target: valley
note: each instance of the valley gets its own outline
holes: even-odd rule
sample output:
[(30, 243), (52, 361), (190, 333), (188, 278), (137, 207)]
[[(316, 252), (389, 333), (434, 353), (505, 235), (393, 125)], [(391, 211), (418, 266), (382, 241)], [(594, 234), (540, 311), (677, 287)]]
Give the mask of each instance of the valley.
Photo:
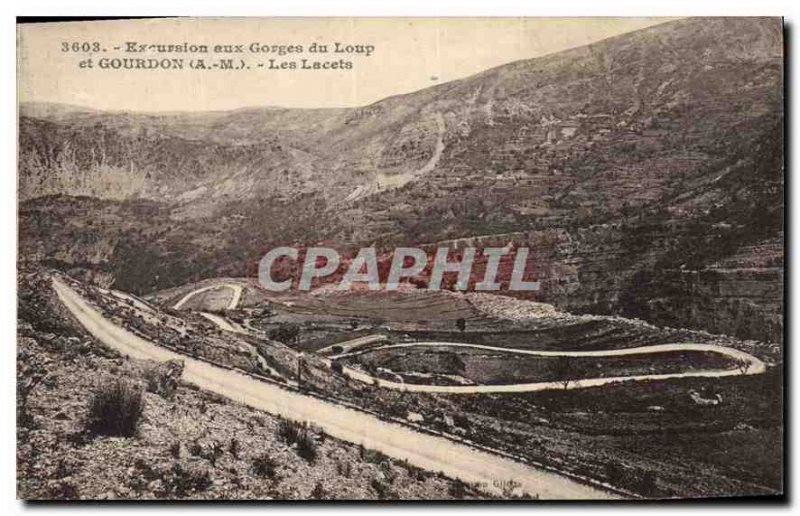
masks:
[(462, 242), (479, 237), (485, 245), (514, 245), (533, 248), (541, 291), (525, 296), (572, 312), (642, 318), (651, 322), (780, 343), (782, 294), (782, 57), (780, 27), (770, 20), (694, 19), (674, 21), (550, 56), (508, 64), (474, 76), (358, 108), (340, 109), (256, 108), (214, 113), (106, 113), (71, 106), (22, 105), (20, 109), (20, 244), (32, 261), (45, 260), (81, 277), (140, 294), (213, 277), (254, 275), (265, 251), (280, 245), (332, 244), (342, 251), (373, 244), (377, 247)]
[[(753, 475), (763, 475), (766, 470), (745, 473), (744, 464), (755, 456), (780, 458), (770, 441), (753, 441), (752, 437), (774, 433), (776, 422), (766, 415), (780, 378), (778, 356), (771, 347), (698, 333), (656, 328), (636, 321), (555, 313), (532, 304), (527, 318), (502, 320), (474, 308), (466, 331), (457, 330), (454, 320), (431, 321), (405, 316), (400, 321), (332, 315), (289, 295), (274, 297), (249, 280), (231, 278), (185, 286), (140, 300), (73, 281), (54, 280), (60, 299), (95, 337), (132, 358), (179, 359), (199, 368), (187, 364), (183, 379), (257, 408), (322, 427), (328, 433), (426, 469), (441, 470), (475, 486), (507, 485), (509, 480), (522, 484), (518, 494), (541, 497), (581, 496), (575, 491), (552, 487), (536, 473), (495, 473), (489, 478), (460, 470), (457, 463), (432, 465), (406, 449), (386, 448), (372, 432), (345, 433), (325, 421), (321, 407), (297, 412), (306, 400), (320, 400), (376, 415), (379, 419), (502, 457), (558, 475), (555, 486), (573, 480), (598, 490), (586, 492), (591, 498), (605, 493), (630, 497), (721, 496), (736, 489), (760, 494), (773, 492)], [(647, 462), (665, 443), (657, 438), (650, 446), (639, 439), (656, 435), (717, 435), (718, 445), (704, 438), (705, 455), (675, 456), (674, 464), (662, 456), (656, 464)], [(527, 341), (526, 349), (455, 343), (488, 339), (510, 325)], [(373, 308), (384, 297), (391, 307), (398, 302), (442, 306), (454, 294), (440, 293), (438, 302), (413, 292), (369, 296)], [(573, 355), (573, 362), (565, 369), (497, 359), (507, 353), (537, 357)], [(459, 372), (446, 368), (472, 362), (484, 376), (470, 380), (474, 387), (455, 382)], [(722, 461), (703, 459), (715, 445), (724, 450), (733, 439), (745, 444), (734, 454)], [(305, 297), (327, 299), (327, 306), (352, 303), (362, 295), (312, 293)], [(508, 384), (515, 368), (524, 372), (523, 381), (540, 380), (533, 388), (518, 388), (524, 384), (492, 385), (492, 373)], [(451, 343), (408, 342), (410, 335), (448, 334)], [(592, 342), (568, 340), (576, 327), (587, 337), (586, 323), (599, 323)], [(247, 393), (221, 387), (228, 382), (224, 373), (247, 379)], [(686, 467), (708, 472), (703, 483), (688, 482)], [(236, 308), (227, 308), (236, 291), (226, 286), (233, 283), (243, 288)], [(268, 406), (250, 396), (262, 391), (270, 392)], [(633, 442), (638, 442), (636, 455), (622, 451)], [(387, 357), (355, 364), (354, 357)], [(288, 395), (301, 397), (290, 403), (278, 401)], [(651, 372), (640, 378), (615, 376)], [(579, 444), (588, 439), (594, 443), (587, 449)], [(175, 300), (187, 300), (175, 311)], [(643, 342), (676, 342), (641, 346)], [(428, 354), (407, 356), (416, 349)], [(523, 443), (514, 435), (530, 435)], [(209, 366), (223, 369), (202, 373)], [(216, 290), (224, 295), (205, 297)], [(614, 344), (602, 344), (612, 335)], [(569, 376), (551, 380), (553, 374)]]
[[(114, 112), (61, 104), (23, 103), (19, 106), (18, 253), (18, 492), (24, 499), (652, 499), (780, 496), (784, 491), (784, 101), (783, 28), (776, 18), (689, 18), (675, 20), (565, 51), (499, 66), (474, 75), (355, 108), (295, 109), (270, 106), (207, 112)], [(439, 290), (425, 268), (385, 288), (394, 250), (414, 246), (430, 257), (441, 247), (457, 258), (477, 248), (525, 249), (526, 290), (508, 288), (516, 266), (511, 252), (498, 261), (498, 291), (477, 291), (476, 282), (490, 268), (484, 256), (474, 262), (465, 290), (446, 272)], [(337, 288), (365, 247), (374, 253), (380, 288), (359, 281)], [(303, 259), (315, 248), (336, 249), (338, 264), (326, 277), (307, 276)], [(276, 292), (259, 281), (260, 263), (268, 251), (290, 248), (296, 256), (271, 262), (273, 279), (289, 287)], [(341, 48), (358, 59), (374, 48)], [(258, 52), (287, 53), (289, 49), (258, 45)]]

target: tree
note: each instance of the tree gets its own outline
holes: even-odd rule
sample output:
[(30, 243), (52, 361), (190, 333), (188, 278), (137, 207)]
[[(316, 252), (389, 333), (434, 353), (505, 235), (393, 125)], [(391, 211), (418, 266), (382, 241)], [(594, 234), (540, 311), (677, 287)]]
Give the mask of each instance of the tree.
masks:
[(749, 369), (751, 365), (750, 361), (746, 359), (741, 358), (735, 360), (735, 364), (741, 373), (742, 374), (746, 374)]
[(295, 342), (299, 335), (299, 327), (294, 324), (282, 324), (277, 328), (272, 330), (269, 335), (270, 338), (284, 343), (291, 343)]
[(568, 356), (562, 356), (557, 359), (554, 367), (554, 371), (557, 381), (562, 384), (565, 390), (567, 389), (575, 372), (572, 358)]
[(464, 332), (466, 328), (466, 320), (463, 318), (458, 318), (456, 322), (456, 324), (458, 328), (461, 332)]

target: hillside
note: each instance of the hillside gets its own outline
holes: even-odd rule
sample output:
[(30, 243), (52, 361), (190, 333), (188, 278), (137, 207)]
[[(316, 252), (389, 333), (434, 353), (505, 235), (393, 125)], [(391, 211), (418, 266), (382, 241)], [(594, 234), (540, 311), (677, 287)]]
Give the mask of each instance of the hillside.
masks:
[(328, 241), (341, 248), (366, 244), (428, 243), (479, 237), (481, 244), (524, 242), (537, 250), (538, 270), (544, 288), (536, 297), (570, 311), (621, 315), (774, 342), (781, 341), (783, 242), (782, 37), (780, 19), (714, 19), (675, 21), (545, 57), (508, 64), (471, 77), (353, 109), (305, 110), (258, 108), (216, 113), (137, 114), (100, 112), (71, 107), (23, 105), (20, 110), (20, 255), (121, 289), (142, 293), (214, 276), (240, 276), (251, 272), (265, 249), (278, 244)]
[[(565, 314), (542, 305), (489, 294), (332, 292), (267, 298), (251, 279), (216, 279), (163, 291), (145, 299), (79, 282), (56, 272), (22, 269), (20, 276), (18, 380), (20, 494), (28, 498), (321, 498), (437, 498), (482, 496), (481, 485), (504, 497), (602, 497), (606, 490), (626, 497), (671, 498), (778, 494), (783, 491), (780, 347), (684, 330), (663, 329), (624, 318)], [(92, 400), (121, 381), (140, 392), (144, 405), (134, 432), (109, 432), (96, 426)], [(303, 432), (288, 433), (287, 420), (309, 423)], [(469, 321), (459, 329), (455, 321), (459, 315)]]
[[(229, 500), (420, 499), (489, 498), (486, 494), (458, 480), (418, 468), (359, 445), (337, 440), (318, 428), (302, 428), (303, 448), (288, 437), (291, 422), (201, 389), (183, 380), (183, 361), (160, 363), (130, 358), (103, 346), (80, 326), (53, 293), (50, 273), (42, 270), (20, 270), (17, 366), (17, 495), (27, 500)], [(130, 436), (99, 431), (92, 427), (92, 400), (122, 383), (141, 400), (140, 420)], [(109, 313), (120, 309), (108, 307)]]

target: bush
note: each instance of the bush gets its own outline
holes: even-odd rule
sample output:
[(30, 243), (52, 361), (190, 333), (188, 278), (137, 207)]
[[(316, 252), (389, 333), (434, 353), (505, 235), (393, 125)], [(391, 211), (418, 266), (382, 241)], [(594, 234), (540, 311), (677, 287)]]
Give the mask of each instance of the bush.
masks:
[(391, 464), (388, 460), (383, 460), (379, 465), (379, 470), (385, 479), (389, 484), (393, 484), (398, 475), (398, 474), (394, 469)]
[(77, 486), (67, 479), (56, 481), (49, 489), (48, 498), (54, 500), (76, 500), (80, 499), (80, 492)]
[(377, 476), (372, 479), (371, 483), (371, 487), (375, 490), (377, 494), (379, 499), (388, 499), (393, 497), (394, 493), (392, 492), (390, 484), (385, 480)]
[(386, 460), (386, 456), (379, 451), (365, 448), (363, 445), (359, 445), (359, 453), (361, 460), (365, 462), (370, 463), (378, 464), (383, 461)]
[(223, 456), (224, 452), (224, 448), (221, 442), (214, 440), (208, 448), (205, 454), (205, 458), (210, 461), (215, 468), (218, 460)]
[(276, 432), (277, 436), (290, 445), (297, 442), (300, 434), (304, 429), (302, 424), (288, 420), (280, 420)]
[(174, 441), (170, 446), (169, 451), (171, 456), (176, 459), (180, 459), (182, 446), (180, 441)]
[(116, 380), (113, 384), (101, 386), (94, 392), (90, 401), (86, 425), (89, 432), (95, 435), (102, 435), (130, 437), (134, 435), (143, 412), (144, 406), (142, 391), (120, 380)]
[(184, 497), (193, 493), (207, 490), (213, 483), (209, 470), (198, 466), (186, 468), (179, 463), (175, 463), (172, 468), (165, 476), (163, 480), (168, 492), (172, 493), (177, 497)]
[(145, 370), (143, 374), (147, 387), (147, 391), (157, 394), (168, 400), (174, 399), (178, 384), (183, 372), (184, 366), (183, 361), (177, 360), (171, 360), (155, 365)]
[(318, 481), (310, 495), (311, 499), (319, 500), (323, 500), (328, 498), (327, 492), (325, 490), (322, 482)]
[(304, 432), (297, 443), (297, 451), (298, 455), (310, 463), (315, 462), (317, 457), (317, 445), (313, 435), (309, 432)]
[(457, 478), (450, 480), (448, 487), (448, 492), (451, 497), (455, 499), (464, 499), (468, 492), (467, 485), (461, 480)]
[(275, 478), (277, 466), (276, 461), (265, 452), (253, 459), (251, 468), (252, 472), (257, 476), (264, 478)]
[(491, 165), (492, 170), (495, 172), (499, 174), (505, 172), (507, 169), (505, 162), (501, 160), (492, 160)]
[(201, 443), (196, 439), (189, 447), (189, 454), (194, 457), (203, 457), (203, 447)]
[(352, 466), (350, 462), (336, 460), (336, 469), (338, 474), (347, 478), (350, 478), (352, 474)]
[(296, 422), (285, 420), (280, 420), (276, 434), (289, 445), (296, 444), (297, 448), (296, 450), (298, 455), (312, 464), (317, 458), (317, 445), (313, 434), (309, 430), (306, 424), (301, 424)]
[(284, 343), (291, 343), (295, 342), (299, 335), (300, 331), (299, 325), (291, 324), (282, 324), (277, 328), (269, 332), (269, 338)]

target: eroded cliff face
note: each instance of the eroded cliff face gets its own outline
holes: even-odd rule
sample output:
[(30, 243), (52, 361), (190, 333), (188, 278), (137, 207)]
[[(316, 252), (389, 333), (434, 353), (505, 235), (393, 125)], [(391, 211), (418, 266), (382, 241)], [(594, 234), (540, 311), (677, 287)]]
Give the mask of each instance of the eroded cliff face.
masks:
[(502, 66), (474, 76), (352, 110), (249, 109), (229, 113), (149, 115), (32, 108), (20, 111), (20, 254), (49, 261), (139, 293), (213, 276), (250, 274), (266, 249), (276, 245), (327, 242), (338, 248), (419, 244), (525, 244), (534, 249), (543, 289), (535, 297), (572, 311), (611, 314), (777, 342), (781, 337), (783, 177), (782, 31), (778, 19), (690, 19), (676, 21), (549, 56)]

